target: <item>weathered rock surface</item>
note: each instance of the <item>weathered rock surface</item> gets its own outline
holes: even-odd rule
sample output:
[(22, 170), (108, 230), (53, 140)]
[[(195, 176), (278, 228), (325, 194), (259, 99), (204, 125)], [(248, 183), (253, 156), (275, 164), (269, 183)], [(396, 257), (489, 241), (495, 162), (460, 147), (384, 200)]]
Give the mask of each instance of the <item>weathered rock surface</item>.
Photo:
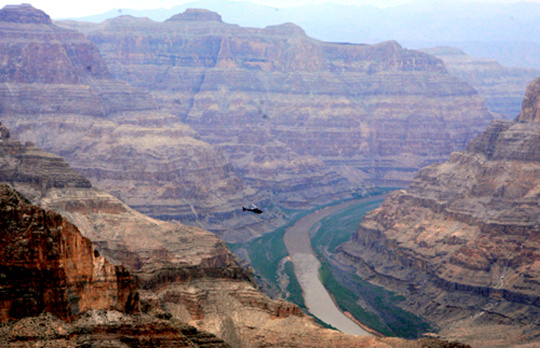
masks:
[(410, 180), (417, 169), (428, 164), (445, 160), (451, 151), (460, 149), (487, 125), (491, 116), (475, 90), (466, 83), (448, 74), (441, 60), (421, 52), (404, 49), (395, 42), (367, 45), (325, 43), (307, 37), (302, 29), (290, 23), (263, 29), (243, 28), (216, 20), (208, 20), (208, 11), (192, 10), (161, 23), (124, 16), (95, 25), (64, 22), (59, 24), (84, 31), (90, 40), (95, 42), (113, 74), (135, 86), (149, 90), (169, 110), (197, 130), (204, 140), (220, 146), (245, 180), (255, 187), (272, 190), (281, 202), (295, 207), (342, 196), (351, 188), (367, 182), (402, 184)]
[(0, 323), (0, 347), (170, 347), (230, 347), (225, 342), (208, 333), (202, 332), (187, 324), (174, 320), (168, 320), (140, 313), (140, 301), (134, 278), (123, 266), (114, 266), (95, 251), (90, 240), (82, 236), (76, 227), (58, 214), (35, 206), (6, 184), (0, 184)]
[(353, 336), (329, 329), (323, 329), (310, 318), (303, 314), (297, 306), (287, 302), (271, 300), (255, 289), (239, 282), (223, 279), (217, 280), (199, 279), (185, 283), (176, 283), (162, 284), (159, 289), (148, 295), (143, 293), (143, 297), (153, 299), (154, 303), (158, 303), (175, 317), (184, 320), (204, 330), (215, 333), (234, 347), (401, 347), (467, 347), (463, 344), (433, 339), (407, 340), (396, 338), (381, 338), (369, 336)]
[[(211, 334), (200, 331), (189, 325), (174, 319), (158, 318), (149, 315), (129, 316), (119, 312), (109, 311), (89, 311), (79, 319), (71, 323), (67, 323), (47, 313), (37, 317), (30, 317), (11, 324), (0, 327), (0, 343), (2, 347), (17, 348), (43, 347), (66, 348), (87, 347), (100, 348), (123, 347), (154, 348), (184, 347), (195, 348), (225, 348), (231, 346)], [(468, 348), (462, 344), (445, 342), (433, 339), (422, 339), (418, 341), (410, 342), (398, 339), (370, 339), (355, 343), (355, 337), (342, 338), (330, 342), (326, 341), (328, 345), (323, 346), (308, 336), (301, 339), (293, 337), (289, 340), (285, 337), (278, 341), (266, 342), (263, 337), (257, 337), (255, 342), (250, 347), (365, 347), (388, 348), (392, 347), (409, 348), (419, 348), (423, 347), (438, 348)], [(335, 337), (344, 336), (337, 332), (333, 331)]]
[(155, 217), (174, 219), (211, 228), (225, 236), (236, 228), (249, 237), (270, 229), (281, 220), (271, 210), (263, 222), (241, 213), (240, 207), (247, 202), (263, 203), (271, 199), (250, 188), (240, 179), (232, 166), (218, 149), (202, 140), (193, 129), (179, 121), (177, 117), (159, 110), (155, 101), (148, 93), (112, 78), (95, 45), (78, 32), (60, 28), (52, 24), (47, 15), (29, 5), (7, 7), (0, 11), (0, 119), (8, 126), (15, 137), (23, 141), (31, 141), (40, 147), (63, 157), (79, 172), (85, 175), (93, 184), (111, 192), (138, 210)]
[(52, 313), (65, 320), (71, 320), (81, 313), (90, 309), (114, 309), (129, 312), (138, 311), (139, 297), (133, 277), (121, 266), (115, 266), (95, 252), (90, 240), (82, 236), (76, 227), (56, 213), (35, 206), (8, 185), (0, 183), (0, 322), (38, 315), (44, 311)]
[(482, 59), (469, 56), (459, 49), (450, 47), (434, 47), (436, 48), (423, 49), (422, 51), (433, 55), (443, 60), (445, 65), (450, 73), (466, 81), (470, 84), (477, 90), (479, 94), (485, 98), (487, 107), (491, 111), (501, 115), (506, 119), (513, 119), (520, 113), (521, 105), (527, 85), (535, 78), (540, 76), (540, 70), (528, 68), (507, 67), (502, 65), (493, 59)]
[(528, 86), (521, 113), (514, 121), (495, 121), (462, 152), (454, 152), (446, 163), (423, 168), (406, 190), (390, 195), (380, 208), (365, 217), (360, 228), (350, 241), (340, 247), (340, 256), (343, 262), (356, 266), (359, 275), (407, 296), (406, 307), (426, 318), (440, 329), (441, 336), (469, 343), (474, 346), (505, 347), (523, 344), (539, 344), (540, 312), (540, 124), (540, 77)]

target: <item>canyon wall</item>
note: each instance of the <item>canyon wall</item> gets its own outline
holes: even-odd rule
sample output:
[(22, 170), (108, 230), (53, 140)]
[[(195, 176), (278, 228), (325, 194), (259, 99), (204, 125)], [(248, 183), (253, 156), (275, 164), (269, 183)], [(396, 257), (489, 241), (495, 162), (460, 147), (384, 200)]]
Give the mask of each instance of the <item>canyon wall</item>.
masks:
[(80, 33), (55, 26), (46, 14), (28, 5), (6, 6), (0, 13), (0, 120), (9, 127), (13, 137), (25, 142), (30, 141), (42, 148), (65, 158), (76, 171), (83, 174), (95, 185), (110, 192), (140, 211), (164, 219), (175, 219), (196, 225), (202, 225), (224, 235), (234, 230), (241, 230), (237, 234), (256, 235), (270, 229), (281, 222), (281, 217), (268, 209), (267, 219), (262, 221), (241, 212), (242, 204), (268, 202), (271, 198), (247, 186), (220, 150), (202, 140), (192, 128), (178, 121), (176, 117), (159, 109), (154, 98), (144, 91), (112, 78), (95, 45)]
[(59, 214), (31, 205), (29, 201), (6, 184), (0, 184), (0, 265), (2, 276), (0, 287), (0, 321), (5, 322), (9, 320), (39, 315), (43, 311), (51, 313), (65, 320), (69, 320), (90, 309), (103, 309), (133, 312), (138, 310), (139, 299), (134, 280), (130, 273), (121, 266), (115, 266), (100, 256), (94, 249), (90, 240), (82, 236), (75, 226), (63, 219)]
[[(223, 341), (178, 320), (165, 320), (154, 313), (141, 313), (141, 302), (134, 277), (125, 267), (111, 264), (95, 250), (90, 240), (82, 236), (77, 227), (55, 212), (34, 205), (7, 184), (0, 184), (0, 323), (0, 347), (14, 347), (47, 346), (53, 347), (112, 346), (161, 347), (231, 347)], [(33, 180), (34, 193), (41, 188), (42, 192), (66, 185), (74, 188), (81, 183), (80, 176), (74, 173), (61, 160), (47, 169), (64, 169), (56, 172), (66, 174), (55, 181), (51, 171), (39, 172), (44, 168), (38, 164), (42, 158), (37, 158), (33, 173)], [(26, 187), (30, 186), (29, 176), (23, 175), (11, 178)], [(1, 182), (6, 174), (6, 165), (2, 162)], [(0, 148), (5, 141), (5, 132), (0, 142)], [(80, 190), (90, 190), (85, 181), (85, 185)], [(6, 159), (3, 152), (0, 159)], [(41, 151), (33, 151), (34, 156)], [(70, 176), (76, 180), (71, 182)]]
[(126, 268), (111, 264), (94, 249), (90, 240), (82, 236), (76, 227), (58, 214), (35, 206), (8, 185), (0, 183), (0, 323), (0, 346), (8, 347), (48, 346), (52, 347), (109, 346), (166, 347), (230, 347), (225, 342), (208, 333), (202, 332), (187, 324), (177, 321), (163, 320), (155, 316), (141, 313), (139, 295), (134, 278)]
[(408, 182), (419, 168), (431, 163), (444, 161), (451, 152), (462, 148), (489, 123), (492, 117), (475, 90), (465, 82), (447, 73), (442, 61), (425, 53), (404, 49), (396, 42), (367, 45), (321, 42), (308, 37), (301, 28), (291, 23), (259, 29), (242, 27), (224, 23), (218, 14), (203, 10), (188, 10), (160, 24), (146, 18), (120, 17), (99, 24), (63, 22), (57, 24), (82, 31), (95, 43), (114, 76), (152, 93), (163, 107), (199, 132), (203, 140), (219, 146), (238, 170), (239, 175), (253, 187), (271, 191), (280, 203), (290, 207), (304, 207), (338, 198), (363, 184), (402, 185)]
[(407, 298), (403, 305), (408, 309), (428, 319), (440, 332), (443, 337), (457, 339), (477, 347), (504, 347), (538, 343), (540, 321), (540, 180), (540, 77), (529, 83), (520, 114), (514, 121), (495, 121), (480, 135), (469, 144), (466, 151), (454, 152), (446, 163), (426, 167), (419, 172), (408, 188), (389, 195), (380, 208), (367, 215), (352, 240), (339, 247), (339, 255), (343, 264), (353, 265), (361, 277), (400, 293)]

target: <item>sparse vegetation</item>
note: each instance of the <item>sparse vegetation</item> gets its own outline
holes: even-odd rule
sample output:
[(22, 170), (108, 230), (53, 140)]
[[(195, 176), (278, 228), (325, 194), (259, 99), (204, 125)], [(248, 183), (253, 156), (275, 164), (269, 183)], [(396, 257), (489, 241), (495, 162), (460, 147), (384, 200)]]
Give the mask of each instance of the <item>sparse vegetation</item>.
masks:
[[(298, 214), (285, 225), (272, 232), (250, 241), (246, 243), (237, 243), (228, 245), (232, 251), (237, 253), (240, 248), (246, 251), (250, 261), (250, 265), (255, 272), (259, 275), (274, 289), (280, 289), (278, 282), (278, 272), (279, 264), (284, 258), (290, 256), (283, 241), (283, 237), (287, 228), (293, 224), (302, 217), (310, 213), (312, 211), (305, 211)], [(291, 261), (285, 264), (285, 271), (289, 278), (289, 284), (287, 290), (290, 294), (286, 299), (300, 306), (303, 310), (307, 310), (303, 298), (302, 291), (294, 272)]]
[[(336, 301), (341, 309), (349, 312), (360, 321), (371, 328), (387, 336), (396, 336), (408, 338), (415, 338), (420, 337), (422, 333), (429, 331), (430, 327), (425, 321), (411, 313), (404, 310), (397, 305), (406, 298), (365, 281), (353, 274), (345, 274), (331, 267), (328, 257), (335, 252), (336, 247), (348, 240), (357, 229), (364, 215), (368, 212), (378, 207), (382, 202), (382, 198), (368, 203), (356, 204), (322, 220), (318, 229), (312, 233), (311, 240), (313, 248), (320, 258), (322, 265), (320, 272), (321, 280), (326, 288), (333, 294)], [(357, 304), (360, 296), (374, 311), (368, 311)]]
[(290, 294), (289, 299), (292, 303), (298, 304), (305, 308), (301, 287), (295, 275), (293, 267), (293, 263), (290, 261), (285, 262), (285, 272), (289, 278), (289, 284), (287, 288)]
[[(320, 272), (321, 279), (326, 288), (331, 292), (342, 310), (347, 311), (364, 324), (385, 335), (411, 338), (420, 336), (424, 332), (429, 331), (429, 326), (419, 318), (396, 305), (405, 298), (379, 287), (375, 286), (354, 275), (337, 273), (331, 266), (327, 258), (339, 245), (348, 240), (357, 229), (364, 215), (379, 206), (384, 201), (382, 197), (371, 202), (354, 204), (322, 220), (318, 229), (312, 232), (311, 237), (312, 246), (321, 259), (322, 265)], [(287, 228), (291, 226), (303, 217), (323, 207), (318, 207), (310, 210), (300, 211), (286, 211), (291, 217), (288, 223), (272, 232), (245, 243), (237, 243), (229, 245), (234, 252), (244, 249), (250, 260), (250, 264), (256, 273), (261, 277), (274, 289), (281, 289), (278, 280), (279, 264), (285, 258), (289, 256), (283, 238)], [(307, 311), (303, 298), (301, 287), (294, 273), (292, 262), (286, 261), (282, 270), (288, 277), (289, 281), (287, 288), (288, 295), (286, 299), (300, 306), (303, 310)], [(355, 198), (363, 198), (388, 192), (396, 188), (376, 188)], [(358, 303), (359, 294), (362, 294), (362, 298), (374, 311), (363, 309)], [(323, 325), (329, 327), (325, 323), (319, 322)], [(332, 203), (338, 204), (344, 201)]]
[(390, 328), (380, 321), (377, 315), (366, 310), (357, 304), (358, 296), (352, 291), (348, 289), (336, 281), (334, 277), (330, 266), (327, 262), (323, 262), (320, 271), (320, 276), (321, 280), (325, 286), (334, 297), (338, 305), (342, 310), (350, 312), (355, 318), (367, 326), (387, 336), (392, 336), (394, 335)]
[(321, 257), (324, 249), (331, 253), (335, 252), (335, 248), (348, 240), (357, 229), (364, 215), (380, 206), (384, 198), (380, 198), (371, 202), (365, 203), (358, 203), (322, 220), (319, 229), (311, 235), (311, 242), (313, 248)]
[[(387, 336), (394, 336), (408, 338), (420, 338), (422, 334), (431, 330), (429, 324), (417, 316), (400, 308), (397, 304), (406, 299), (402, 296), (398, 295), (383, 288), (369, 283), (354, 275), (342, 275), (343, 277), (337, 277), (328, 262), (323, 262), (320, 272), (321, 279), (324, 285), (334, 296), (340, 308), (345, 311), (349, 311), (352, 315), (364, 324), (373, 329)], [(370, 305), (377, 314), (367, 311), (357, 303), (360, 293), (363, 300)], [(343, 280), (347, 280), (347, 286), (343, 285)]]
[[(291, 226), (303, 217), (308, 215), (325, 206), (320, 206), (309, 210), (291, 210), (281, 209), (291, 217), (287, 224), (275, 230), (260, 237), (244, 243), (237, 243), (229, 244), (230, 249), (237, 254), (240, 254), (239, 250), (244, 249), (248, 256), (252, 269), (267, 283), (274, 289), (279, 289), (278, 278), (278, 272), (279, 264), (284, 258), (290, 256), (283, 241), (283, 237), (287, 228)], [(285, 264), (285, 271), (289, 278), (289, 284), (287, 290), (290, 294), (286, 299), (300, 306), (303, 310), (307, 310), (304, 302), (301, 288), (295, 275), (293, 270), (292, 263), (288, 262), (289, 265)], [(344, 201), (338, 201), (328, 205), (338, 204)]]

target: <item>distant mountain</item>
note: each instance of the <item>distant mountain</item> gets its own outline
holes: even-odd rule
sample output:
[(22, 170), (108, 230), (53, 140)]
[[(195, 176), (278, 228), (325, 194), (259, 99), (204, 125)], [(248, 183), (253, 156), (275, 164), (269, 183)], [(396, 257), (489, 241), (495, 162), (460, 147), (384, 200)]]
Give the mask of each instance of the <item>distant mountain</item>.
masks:
[(401, 42), (405, 47), (412, 49), (422, 49), (428, 47), (445, 46), (456, 47), (468, 53), (471, 57), (482, 58), (488, 58), (493, 59), (506, 66), (513, 67), (519, 67), (536, 69), (540, 69), (540, 43), (536, 42), (529, 42), (521, 41), (517, 42), (499, 41), (442, 41), (409, 41), (405, 40)]
[[(540, 3), (524, 2), (511, 4), (438, 1), (434, 2), (417, 1), (410, 4), (386, 8), (380, 8), (366, 5), (314, 4), (285, 8), (276, 8), (244, 2), (201, 0), (168, 9), (161, 9), (138, 11), (129, 9), (113, 10), (101, 15), (80, 18), (76, 20), (98, 22), (121, 15), (131, 15), (137, 17), (146, 17), (158, 21), (162, 21), (189, 8), (200, 8), (212, 10), (221, 14), (225, 22), (250, 27), (261, 27), (291, 22), (303, 27), (308, 35), (320, 40), (335, 42), (374, 43), (390, 40), (396, 40), (411, 48), (429, 47), (443, 44), (458, 47), (477, 57), (491, 57), (507, 65), (540, 68)], [(462, 42), (468, 46), (477, 46), (479, 54), (461, 45), (447, 44), (451, 42), (458, 43)], [(432, 44), (416, 45), (420, 42)], [(516, 55), (511, 52), (525, 52)]]
[(435, 47), (433, 48), (423, 49), (422, 51), (433, 55), (443, 60), (449, 72), (454, 75), (465, 80), (469, 83), (485, 98), (488, 109), (502, 116), (507, 119), (513, 119), (520, 113), (522, 101), (524, 96), (527, 85), (535, 78), (540, 76), (540, 70), (527, 68), (511, 68), (501, 65), (496, 60), (483, 58), (473, 58), (457, 48), (449, 47)]

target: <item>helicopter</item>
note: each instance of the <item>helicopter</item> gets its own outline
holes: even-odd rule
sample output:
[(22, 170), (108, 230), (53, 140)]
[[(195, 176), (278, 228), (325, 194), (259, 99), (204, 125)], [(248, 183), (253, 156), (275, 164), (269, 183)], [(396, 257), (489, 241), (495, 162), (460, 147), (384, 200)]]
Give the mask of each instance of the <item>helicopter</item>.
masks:
[(262, 214), (263, 212), (262, 210), (257, 207), (253, 204), (250, 204), (252, 205), (248, 208), (242, 207), (243, 211), (249, 211), (258, 214)]

